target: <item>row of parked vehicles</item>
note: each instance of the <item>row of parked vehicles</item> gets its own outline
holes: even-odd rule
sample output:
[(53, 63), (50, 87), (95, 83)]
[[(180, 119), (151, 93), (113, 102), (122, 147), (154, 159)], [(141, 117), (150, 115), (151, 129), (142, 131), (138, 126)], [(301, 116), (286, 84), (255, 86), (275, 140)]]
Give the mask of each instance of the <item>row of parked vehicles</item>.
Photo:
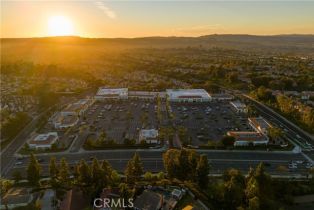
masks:
[(288, 164), (288, 168), (291, 169), (297, 169), (299, 165), (304, 165), (305, 167), (305, 168), (309, 169), (313, 167), (313, 164), (309, 162), (306, 162), (302, 160), (298, 160), (296, 161), (292, 161)]

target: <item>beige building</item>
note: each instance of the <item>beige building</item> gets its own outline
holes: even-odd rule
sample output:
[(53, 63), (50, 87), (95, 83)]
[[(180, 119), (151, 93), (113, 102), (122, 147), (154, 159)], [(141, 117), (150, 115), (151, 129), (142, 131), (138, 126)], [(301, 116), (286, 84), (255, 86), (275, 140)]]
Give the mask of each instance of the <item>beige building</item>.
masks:
[(140, 129), (139, 136), (139, 142), (137, 143), (142, 143), (140, 142), (144, 141), (149, 144), (157, 144), (159, 143), (158, 136), (158, 130), (154, 129), (142, 129), (141, 131)]
[(58, 135), (57, 132), (51, 132), (44, 134), (40, 134), (36, 136), (37, 137), (31, 139), (28, 143), (30, 148), (35, 149), (50, 149), (52, 145), (52, 144), (56, 143), (58, 139)]
[(226, 135), (231, 136), (235, 138), (234, 146), (249, 146), (251, 143), (253, 146), (260, 145), (265, 145), (267, 144), (269, 140), (267, 136), (263, 135), (263, 134), (258, 132), (244, 131), (230, 131), (226, 133), (228, 134)]

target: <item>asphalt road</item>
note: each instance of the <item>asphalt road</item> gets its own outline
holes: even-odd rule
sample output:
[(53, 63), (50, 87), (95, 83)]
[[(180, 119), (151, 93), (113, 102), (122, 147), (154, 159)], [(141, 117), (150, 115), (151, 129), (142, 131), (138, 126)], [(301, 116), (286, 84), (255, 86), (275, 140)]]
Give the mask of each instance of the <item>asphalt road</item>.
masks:
[[(278, 171), (278, 166), (287, 166), (290, 161), (302, 160), (307, 161), (302, 153), (296, 154), (285, 152), (269, 152), (247, 151), (205, 151), (199, 150), (199, 152), (207, 155), (212, 167), (211, 173), (220, 173), (229, 168), (236, 168), (245, 172), (251, 167), (255, 166), (261, 162), (266, 162), (270, 165), (265, 169), (272, 174), (281, 174), (285, 173), (292, 174), (301, 174), (306, 173), (307, 170), (304, 165), (300, 164), (297, 170), (285, 172)], [(78, 152), (83, 139), (77, 139), (77, 142), (73, 144), (69, 152), (54, 154), (46, 154), (36, 155), (41, 161), (43, 169), (43, 174), (47, 176), (49, 160), (54, 155), (59, 161), (62, 157), (66, 158), (71, 166), (77, 163), (82, 159), (90, 161), (92, 157), (96, 157), (99, 160), (108, 160), (115, 169), (121, 172), (123, 171), (128, 161), (136, 151), (140, 154), (143, 164), (145, 170), (155, 172), (160, 171), (164, 169), (162, 159), (162, 151), (157, 150), (112, 150), (100, 151)], [(1, 154), (1, 175), (7, 177), (11, 177), (13, 171), (17, 170), (25, 174), (26, 169), (28, 162), (28, 158), (24, 158), (23, 160), (15, 160), (14, 153), (24, 144), (29, 133), (34, 129), (35, 123), (33, 120)], [(281, 118), (273, 117), (289, 128), (291, 125), (284, 123)], [(300, 133), (297, 129), (291, 128), (292, 132)], [(267, 114), (273, 116), (272, 112)], [(299, 135), (303, 137), (304, 133)], [(16, 164), (16, 162), (21, 162), (20, 164)]]
[[(18, 150), (20, 148), (24, 145), (30, 133), (34, 130), (35, 130), (38, 119), (50, 110), (53, 106), (34, 117), (32, 121), (16, 136), (6, 148), (2, 149), (1, 150), (1, 168), (0, 166), (1, 172), (1, 176), (5, 176), (9, 172), (11, 168), (14, 164), (15, 163), (15, 159), (14, 155)], [(63, 106), (71, 102), (71, 100), (76, 100), (76, 98), (74, 99), (70, 99), (66, 100), (59, 104), (54, 105), (57, 106)], [(89, 93), (88, 92), (87, 90), (86, 92), (81, 95), (84, 96)]]
[[(254, 167), (261, 162), (266, 162), (270, 165), (265, 169), (271, 174), (282, 174), (283, 172), (278, 170), (278, 166), (288, 166), (289, 161), (305, 160), (301, 154), (296, 154), (281, 152), (265, 152), (247, 151), (243, 152), (239, 151), (199, 151), (199, 153), (206, 154), (208, 157), (212, 168), (211, 173), (223, 173), (223, 171), (229, 168), (236, 168), (244, 172), (248, 171), (250, 167)], [(91, 162), (93, 156), (99, 160), (108, 160), (115, 170), (123, 172), (129, 159), (134, 155), (135, 150), (116, 150), (112, 151), (108, 150), (109, 151), (96, 151), (80, 153), (59, 154), (53, 155), (37, 155), (37, 158), (41, 159), (41, 164), (43, 168), (43, 175), (47, 175), (49, 162), (51, 156), (55, 156), (58, 162), (63, 157), (67, 159), (68, 163), (71, 165), (78, 163), (81, 159), (85, 159), (87, 162)], [(162, 151), (152, 150), (148, 151), (137, 151), (142, 159), (143, 165), (145, 170), (148, 171), (156, 172), (164, 170), (162, 159)], [(28, 158), (24, 158), (21, 165), (15, 165), (6, 176), (10, 177), (13, 171), (17, 170), (24, 174), (28, 163)], [(285, 172), (288, 174), (304, 174), (307, 170), (303, 164), (300, 164), (297, 170)]]
[[(289, 121), (285, 119), (277, 113), (264, 105), (258, 102), (250, 97), (246, 95), (242, 95), (246, 98), (253, 102), (256, 108), (261, 111), (265, 114), (272, 117), (272, 118), (277, 120), (283, 126), (287, 128), (293, 133), (299, 135), (303, 140), (303, 141), (307, 141), (313, 145), (314, 145), (314, 141), (313, 136), (310, 135), (304, 131), (300, 128), (295, 125), (294, 125)], [(301, 142), (303, 143), (305, 142)]]
[(46, 111), (33, 118), (31, 122), (27, 125), (23, 129), (11, 142), (5, 149), (1, 151), (1, 174), (5, 174), (9, 169), (9, 168), (14, 162), (15, 161), (14, 154), (20, 147), (22, 147), (28, 137), (29, 134), (36, 128), (36, 124), (38, 120)]

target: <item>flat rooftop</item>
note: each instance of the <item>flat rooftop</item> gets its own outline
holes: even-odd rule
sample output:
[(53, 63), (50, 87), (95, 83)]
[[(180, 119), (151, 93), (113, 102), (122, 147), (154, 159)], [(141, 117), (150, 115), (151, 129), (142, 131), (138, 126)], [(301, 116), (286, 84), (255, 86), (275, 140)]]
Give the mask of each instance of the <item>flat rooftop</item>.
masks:
[(257, 132), (245, 131), (230, 131), (226, 133), (230, 136), (231, 136), (235, 137), (236, 141), (264, 141), (268, 139), (262, 134)]
[(55, 117), (54, 119), (54, 123), (59, 123), (63, 125), (66, 125), (75, 123), (78, 119), (77, 115), (67, 115), (65, 116), (61, 115), (60, 111)]
[(33, 144), (38, 144), (42, 145), (47, 144), (51, 144), (51, 142), (53, 142), (57, 137), (58, 139), (58, 135), (57, 132), (51, 132), (44, 134), (40, 134), (38, 135), (28, 143)]
[(150, 138), (156, 138), (158, 135), (158, 130), (154, 129), (143, 129), (140, 131), (140, 135), (143, 137)]
[(108, 96), (123, 95), (127, 95), (128, 93), (128, 88), (106, 88), (103, 87), (99, 88), (96, 94), (98, 96), (105, 96), (110, 95)]
[(207, 91), (203, 89), (167, 89), (166, 91), (167, 95), (171, 98), (196, 98), (209, 99), (211, 98)]

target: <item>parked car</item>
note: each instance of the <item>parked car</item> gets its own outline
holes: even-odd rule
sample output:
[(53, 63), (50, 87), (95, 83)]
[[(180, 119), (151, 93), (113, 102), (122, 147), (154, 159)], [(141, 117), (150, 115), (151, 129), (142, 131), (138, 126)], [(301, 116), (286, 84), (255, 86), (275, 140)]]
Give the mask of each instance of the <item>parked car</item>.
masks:
[(297, 169), (298, 168), (296, 164), (290, 163), (288, 166), (289, 169)]
[(22, 165), (24, 163), (20, 161), (19, 161), (14, 164), (16, 165)]
[(313, 164), (309, 162), (307, 162), (305, 167), (308, 169), (312, 168), (313, 166)]

